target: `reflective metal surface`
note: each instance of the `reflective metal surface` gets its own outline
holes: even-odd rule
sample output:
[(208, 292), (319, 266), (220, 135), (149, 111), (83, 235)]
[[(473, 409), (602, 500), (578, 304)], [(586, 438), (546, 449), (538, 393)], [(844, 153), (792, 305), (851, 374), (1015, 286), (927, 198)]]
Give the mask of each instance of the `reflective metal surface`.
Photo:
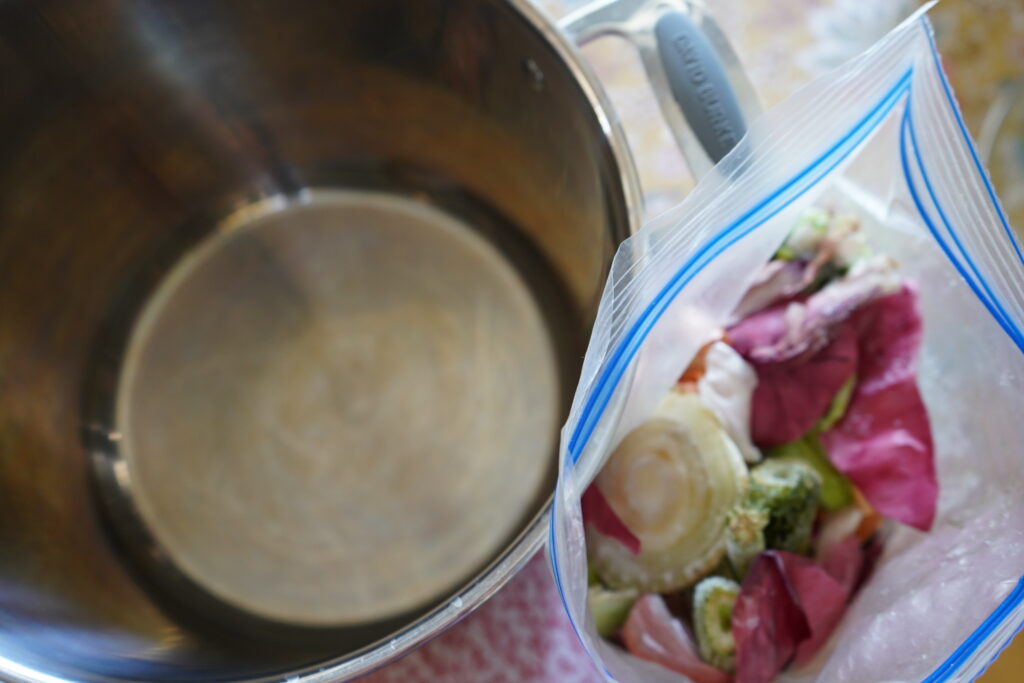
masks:
[[(554, 472), (556, 443), (610, 257), (640, 211), (624, 144), (572, 49), (527, 3), (492, 0), (226, 0), (218, 2), (14, 0), (0, 4), (0, 545), (0, 674), (12, 680), (152, 680), (275, 679), (333, 680), (367, 671), (436, 633), (492, 593), (539, 546)], [(381, 579), (375, 548), (342, 544), (372, 527), (320, 520), (382, 505), (397, 484), (414, 491), (381, 522), (400, 552), (396, 577)], [(469, 468), (466, 454), (495, 441), (463, 488), (431, 469), (406, 470), (416, 448), (397, 436), (372, 459), (367, 443), (390, 432), (437, 439), (425, 452), (442, 468)], [(405, 581), (429, 541), (455, 543), (459, 551), (415, 587)], [(416, 300), (418, 314), (354, 322), (355, 308), (388, 302), (393, 307)], [(393, 523), (420, 504), (424, 519), (451, 520), (395, 537)], [(443, 392), (352, 397), (417, 378)], [(481, 349), (461, 336), (472, 323), (491, 350), (473, 368), (454, 362)], [(379, 478), (360, 506), (333, 499), (331, 492)], [(493, 520), (481, 530), (432, 505), (452, 503)], [(481, 496), (472, 485), (513, 477), (520, 483), (499, 495)], [(354, 596), (391, 587), (404, 590), (359, 607)], [(355, 587), (362, 558), (380, 585)], [(396, 271), (408, 274), (407, 286), (382, 293)], [(422, 298), (451, 319), (424, 318)], [(381, 462), (399, 462), (397, 479), (382, 475)], [(503, 435), (469, 434), (482, 423)], [(486, 391), (472, 384), (477, 374), (491, 383)], [(344, 572), (324, 577), (334, 561)], [(311, 223), (306, 210), (327, 212)]]
[(110, 469), (111, 496), (129, 496), (155, 540), (187, 577), (234, 607), (270, 620), (310, 627), (350, 626), (403, 615), (445, 595), (502, 549), (547, 488), (561, 405), (558, 368), (572, 362), (579, 327), (556, 278), (527, 247), (500, 249), (515, 232), (511, 225), (488, 240), (480, 230), (420, 201), (383, 192), (316, 189), (252, 212), (205, 242), (170, 272), (138, 318), (124, 356), (110, 430), (118, 434), (99, 464)]
[[(595, 0), (567, 16), (561, 23), (563, 29), (572, 40), (582, 45), (605, 36), (617, 36), (629, 40), (638, 51), (662, 113), (691, 172), (697, 177), (707, 174), (719, 159), (710, 159), (689, 119), (695, 112), (686, 112), (673, 95), (673, 85), (678, 89), (690, 87), (694, 84), (683, 77), (674, 85), (666, 67), (658, 36), (658, 24), (670, 14), (678, 13), (696, 28), (711, 47), (717, 67), (722, 69), (728, 82), (713, 86), (704, 82), (702, 95), (706, 97), (709, 89), (713, 95), (724, 97), (729, 90), (748, 125), (761, 113), (757, 96), (728, 40), (708, 12), (704, 0)], [(707, 77), (705, 70), (716, 68), (709, 65), (700, 65), (701, 77)], [(694, 67), (693, 54), (687, 66)]]

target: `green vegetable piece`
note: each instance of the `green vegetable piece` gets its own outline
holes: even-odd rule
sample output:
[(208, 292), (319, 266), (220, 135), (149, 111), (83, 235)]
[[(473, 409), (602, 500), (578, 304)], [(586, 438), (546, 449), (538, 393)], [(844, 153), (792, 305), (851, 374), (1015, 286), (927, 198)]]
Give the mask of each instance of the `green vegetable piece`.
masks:
[(812, 433), (799, 440), (786, 444), (768, 451), (767, 456), (779, 462), (801, 463), (814, 470), (821, 482), (820, 493), (820, 504), (826, 511), (835, 511), (847, 506), (853, 502), (853, 490), (850, 481), (834, 467), (816, 435)]
[(591, 565), (588, 565), (588, 586), (600, 586), (600, 580), (596, 568)]
[(825, 414), (814, 427), (813, 431), (817, 434), (831, 429), (845, 414), (856, 383), (856, 375), (851, 374), (847, 381), (842, 385), (833, 398)]
[(735, 582), (721, 577), (713, 576), (704, 579), (695, 587), (693, 623), (700, 655), (709, 664), (727, 672), (732, 672), (735, 668), (735, 643), (731, 627), (732, 612), (741, 587)]
[(595, 585), (588, 588), (588, 604), (598, 632), (602, 637), (611, 637), (625, 622), (634, 603), (638, 596), (638, 592), (632, 589), (616, 590), (611, 590)]
[(795, 260), (797, 255), (793, 249), (786, 245), (782, 245), (777, 251), (772, 260), (778, 260), (791, 261)]
[(758, 555), (766, 549), (765, 544), (764, 531), (769, 521), (769, 512), (765, 507), (741, 505), (733, 509), (729, 514), (727, 522), (726, 551), (731, 567), (737, 578), (743, 578)]
[[(795, 455), (789, 453), (769, 452), (770, 458), (751, 469), (750, 486), (744, 500), (728, 514), (726, 533), (726, 552), (736, 576), (741, 578), (745, 576), (756, 557), (766, 549), (780, 549), (804, 554), (808, 549), (811, 532), (822, 492), (822, 476), (816, 469), (817, 461), (809, 462), (802, 449), (809, 448), (802, 440), (786, 445)], [(822, 452), (820, 456), (825, 465), (832, 466)], [(848, 487), (845, 493), (852, 495)]]
[(764, 531), (769, 521), (769, 513), (766, 508), (757, 506), (739, 505), (730, 512), (727, 525), (726, 548), (730, 565), (737, 578), (743, 579), (757, 555), (766, 549)]
[(821, 488), (821, 479), (815, 470), (802, 461), (772, 458), (764, 461), (751, 470), (750, 486), (746, 506), (756, 508), (761, 507), (768, 511), (769, 521), (764, 530), (765, 547), (803, 554), (807, 552), (814, 520), (817, 512)]
[(817, 250), (821, 242), (826, 236), (828, 232), (830, 219), (828, 212), (820, 209), (809, 209), (801, 215), (787, 237), (783, 245), (776, 254), (776, 258), (787, 260), (812, 257)]

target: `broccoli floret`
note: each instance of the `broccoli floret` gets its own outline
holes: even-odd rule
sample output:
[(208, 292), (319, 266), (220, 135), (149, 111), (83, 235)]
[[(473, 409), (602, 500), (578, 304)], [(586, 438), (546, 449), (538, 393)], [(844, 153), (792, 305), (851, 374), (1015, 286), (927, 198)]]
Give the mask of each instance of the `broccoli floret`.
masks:
[(699, 651), (702, 658), (714, 667), (730, 672), (735, 669), (735, 643), (731, 628), (731, 621), (733, 609), (741, 587), (735, 582), (721, 577), (714, 576), (703, 579), (695, 588), (693, 606), (693, 623)]
[(744, 507), (767, 510), (769, 521), (763, 532), (765, 547), (804, 554), (808, 549), (813, 523), (817, 512), (822, 484), (820, 476), (802, 461), (768, 459), (751, 469), (750, 484)]
[(844, 508), (853, 502), (852, 486), (848, 479), (833, 466), (816, 435), (810, 434), (801, 439), (770, 450), (766, 455), (778, 462), (801, 463), (814, 470), (821, 482), (820, 495), (820, 505), (828, 511), (835, 511)]
[(727, 520), (726, 549), (730, 564), (737, 577), (744, 577), (757, 555), (767, 549), (780, 549), (803, 554), (807, 552), (812, 528), (822, 493), (822, 476), (802, 458), (777, 455), (751, 469), (749, 489), (743, 501), (730, 511)]
[(617, 590), (610, 590), (598, 585), (593, 585), (588, 588), (588, 604), (598, 632), (602, 637), (611, 637), (622, 625), (626, 620), (632, 607), (638, 596), (637, 591), (631, 589)]

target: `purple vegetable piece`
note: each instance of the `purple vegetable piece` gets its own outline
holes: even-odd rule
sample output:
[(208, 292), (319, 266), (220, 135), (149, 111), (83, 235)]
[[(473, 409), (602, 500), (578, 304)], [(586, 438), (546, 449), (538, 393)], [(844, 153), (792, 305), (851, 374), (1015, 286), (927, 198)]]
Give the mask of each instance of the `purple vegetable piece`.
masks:
[(780, 362), (753, 363), (758, 379), (751, 401), (751, 439), (760, 447), (774, 447), (802, 438), (826, 412), (833, 397), (857, 368), (857, 345), (855, 331), (851, 325), (844, 325), (829, 345), (810, 355)]
[(938, 491), (934, 460), (934, 451), (928, 415), (916, 383), (916, 365), (922, 334), (922, 324), (916, 303), (916, 291), (905, 286), (900, 292), (873, 301), (858, 311), (852, 322), (857, 330), (859, 341), (858, 381), (844, 417), (831, 429), (821, 435), (821, 441), (834, 465), (851, 479), (875, 509), (885, 516), (922, 530), (929, 530), (934, 520)]
[(810, 636), (798, 645), (794, 664), (799, 666), (810, 660), (827, 640), (841, 619), (845, 611), (849, 595), (848, 590), (824, 568), (807, 558), (782, 551), (777, 551), (784, 566), (784, 573), (796, 592), (802, 609), (810, 629)]
[(772, 551), (761, 554), (755, 561), (744, 580), (732, 614), (732, 630), (736, 646), (736, 670), (734, 683), (769, 683), (792, 659), (799, 644), (810, 636), (811, 630), (794, 588), (787, 580), (777, 552)]
[(824, 553), (821, 559), (821, 565), (832, 577), (836, 579), (848, 594), (852, 594), (861, 575), (864, 564), (864, 553), (859, 539), (855, 534), (851, 534), (835, 544)]
[[(740, 319), (798, 294), (810, 284), (808, 280), (809, 262), (773, 260), (763, 266), (733, 313), (734, 319)], [(810, 281), (816, 276), (816, 272), (811, 274)]]
[(642, 596), (636, 601), (622, 630), (622, 638), (627, 650), (634, 656), (653, 662), (684, 675), (696, 683), (729, 683), (729, 675), (705, 663), (699, 656), (696, 645), (682, 623), (670, 613), (663, 598), (655, 593)]
[(591, 483), (581, 498), (581, 511), (584, 523), (590, 525), (597, 531), (602, 534), (618, 541), (634, 555), (639, 554), (641, 547), (640, 541), (627, 527), (611, 506), (604, 495), (595, 483)]
[(792, 659), (801, 664), (811, 658), (831, 634), (844, 613), (849, 593), (826, 569), (807, 558), (783, 551), (767, 551), (759, 556), (743, 583), (732, 617), (733, 632), (737, 647), (737, 668), (735, 683), (769, 683)]
[(898, 282), (888, 262), (870, 261), (841, 279), (833, 282), (804, 301), (794, 301), (767, 309), (740, 321), (729, 330), (729, 337), (739, 351), (752, 362), (768, 363), (788, 360), (823, 348), (832, 340), (839, 325), (864, 303), (895, 291)]

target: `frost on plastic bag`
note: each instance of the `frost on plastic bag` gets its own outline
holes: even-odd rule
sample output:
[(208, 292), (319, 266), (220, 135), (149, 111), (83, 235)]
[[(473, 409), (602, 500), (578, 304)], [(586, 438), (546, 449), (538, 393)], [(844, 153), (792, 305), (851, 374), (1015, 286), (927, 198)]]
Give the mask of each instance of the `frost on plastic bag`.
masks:
[(726, 158), (680, 207), (654, 221), (623, 246), (615, 260), (573, 408), (563, 433), (562, 466), (552, 523), (552, 564), (571, 618), (601, 669), (618, 681), (686, 680), (670, 671), (658, 672), (598, 636), (586, 609), (587, 561), (579, 497), (620, 439), (648, 415), (697, 352), (715, 332), (731, 323), (730, 315), (801, 212), (821, 205), (859, 216), (870, 247), (899, 261), (901, 275), (917, 283), (925, 334), (916, 379), (931, 419), (940, 492), (936, 521), (928, 534), (896, 524), (875, 569), (822, 649), (809, 662), (781, 674), (780, 681), (921, 681), (941, 667), (946, 680), (971, 680), (1024, 621), (1024, 593), (1018, 585), (1024, 565), (1024, 452), (1024, 393), (1024, 257), (1010, 234), (965, 134), (933, 53), (928, 23), (917, 15), (865, 54), (802, 90), (751, 126), (748, 144)]

